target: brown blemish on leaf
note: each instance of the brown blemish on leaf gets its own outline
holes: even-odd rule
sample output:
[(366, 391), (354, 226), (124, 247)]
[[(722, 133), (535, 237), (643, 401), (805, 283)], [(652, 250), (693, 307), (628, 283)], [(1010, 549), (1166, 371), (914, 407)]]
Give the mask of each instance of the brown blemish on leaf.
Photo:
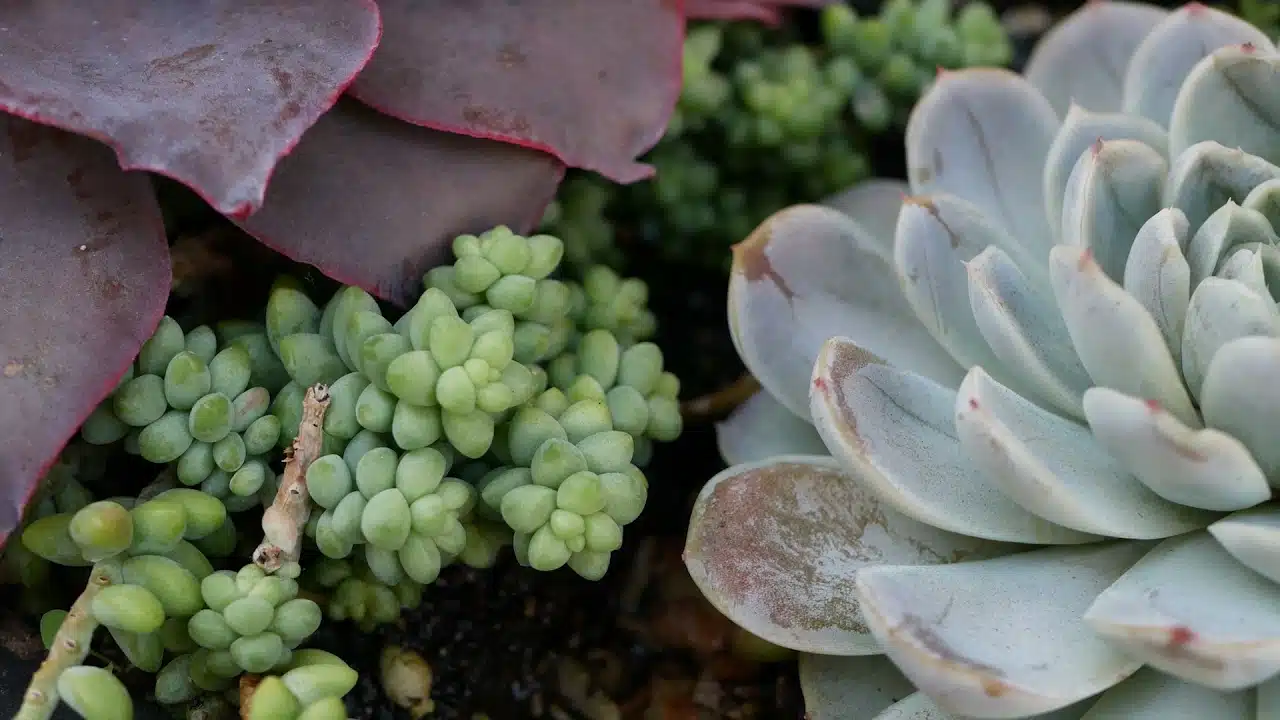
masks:
[(213, 44), (204, 44), (189, 49), (181, 53), (157, 59), (147, 64), (150, 69), (157, 72), (165, 72), (180, 73), (188, 71), (202, 61), (213, 55), (217, 51), (217, 46)]
[(505, 43), (499, 48), (497, 59), (502, 66), (509, 69), (525, 65), (528, 59), (526, 55), (518, 46), (513, 43)]
[(1077, 264), (1077, 270), (1084, 271), (1095, 265), (1092, 248), (1086, 248), (1082, 253)]
[(22, 373), (25, 367), (25, 364), (17, 360), (13, 360), (6, 363), (3, 370), (3, 373), (6, 378), (12, 378), (17, 376)]
[(909, 197), (904, 200), (904, 203), (913, 205), (921, 208), (928, 212), (941, 227), (948, 236), (950, 247), (954, 249), (958, 248), (960, 244), (960, 237), (948, 224), (941, 216), (936, 204), (929, 198), (925, 197)]
[(509, 134), (525, 138), (529, 133), (531, 127), (529, 122), (523, 115), (516, 113), (509, 114), (499, 110), (474, 104), (467, 104), (462, 111), (463, 118), (467, 125), (487, 131), (502, 134)]
[(827, 399), (835, 404), (841, 420), (835, 427), (847, 443), (854, 447), (863, 448), (863, 442), (857, 431), (857, 418), (850, 405), (844, 389), (846, 384), (855, 374), (868, 365), (884, 363), (882, 359), (852, 343), (842, 342), (830, 345), (823, 354), (825, 368), (824, 375), (830, 380), (819, 388)]
[(733, 270), (741, 274), (751, 283), (766, 279), (773, 283), (789, 301), (796, 296), (785, 281), (774, 269), (765, 251), (772, 238), (774, 218), (771, 217), (758, 226), (746, 239), (732, 246)]
[(685, 555), (701, 558), (720, 597), (755, 616), (765, 616), (776, 626), (811, 632), (838, 631), (861, 634), (869, 633), (855, 598), (852, 572), (841, 573), (855, 561), (874, 562), (879, 554), (863, 545), (863, 534), (872, 526), (884, 527), (885, 519), (877, 504), (864, 502), (848, 479), (836, 469), (797, 463), (779, 463), (719, 483), (707, 500), (707, 512)]
[[(945, 662), (988, 676), (983, 678), (984, 691), (988, 681), (999, 682), (994, 679), (1004, 677), (1004, 672), (1000, 669), (970, 658), (958, 652), (923, 619), (913, 614), (905, 614), (899, 624), (890, 630), (890, 635), (906, 635), (913, 643), (922, 647), (935, 657)], [(1004, 693), (1008, 689), (1006, 685), (1000, 692)]]

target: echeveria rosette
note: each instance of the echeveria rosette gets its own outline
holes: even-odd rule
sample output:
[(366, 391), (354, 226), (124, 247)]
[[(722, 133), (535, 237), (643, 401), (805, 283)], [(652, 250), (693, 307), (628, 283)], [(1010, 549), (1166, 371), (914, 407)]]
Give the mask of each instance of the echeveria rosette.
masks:
[(1025, 78), (1002, 70), (945, 73), (915, 108), (907, 130), (908, 187), (881, 180), (817, 206), (795, 206), (772, 217), (736, 249), (728, 308), (734, 342), (764, 389), (720, 428), (721, 450), (734, 466), (712, 479), (696, 501), (685, 560), (706, 596), (738, 624), (769, 641), (802, 651), (802, 681), (811, 713), (839, 717), (1261, 718), (1280, 715), (1279, 515), (1269, 501), (1280, 471), (1272, 429), (1279, 423), (1280, 315), (1275, 284), (1280, 162), (1280, 58), (1265, 35), (1242, 21), (1196, 4), (1171, 13), (1136, 4), (1096, 2), (1077, 12), (1041, 42)]

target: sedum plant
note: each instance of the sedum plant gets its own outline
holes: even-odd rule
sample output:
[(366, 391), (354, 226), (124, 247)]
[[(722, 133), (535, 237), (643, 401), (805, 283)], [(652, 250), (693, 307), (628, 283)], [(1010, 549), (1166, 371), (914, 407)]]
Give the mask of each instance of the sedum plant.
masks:
[(735, 249), (728, 311), (734, 342), (763, 389), (720, 428), (721, 453), (734, 465), (708, 482), (697, 499), (684, 552), (689, 571), (707, 597), (738, 624), (769, 641), (798, 650), (808, 711), (814, 716), (864, 718), (1246, 719), (1280, 717), (1280, 518), (1271, 496), (1279, 477), (1280, 373), (1280, 132), (1280, 56), (1263, 32), (1227, 14), (1194, 3), (1173, 12), (1137, 3), (1095, 2), (1076, 12), (1040, 41), (1023, 76), (995, 69), (945, 73), (914, 109), (905, 135), (909, 182), (872, 181), (820, 206), (794, 206), (771, 217)]
[[(62, 701), (87, 720), (131, 718), (133, 701), (112, 670), (85, 664), (97, 629), (103, 626), (131, 666), (155, 676), (154, 695), (164, 707), (189, 714), (211, 702), (239, 705), (241, 716), (269, 720), (346, 718), (342, 698), (355, 684), (355, 671), (304, 646), (324, 620), (351, 621), (367, 632), (417, 606), (444, 567), (456, 562), (487, 569), (509, 544), (519, 563), (545, 573), (567, 567), (586, 579), (600, 580), (648, 498), (644, 471), (656, 442), (674, 441), (682, 432), (678, 379), (664, 369), (646, 284), (596, 266), (578, 281), (562, 273), (563, 242), (550, 235), (523, 236), (502, 225), (480, 234), (454, 238), (454, 262), (427, 271), (418, 301), (405, 313), (389, 311), (358, 286), (342, 286), (324, 303), (314, 301), (301, 281), (284, 275), (272, 285), (262, 320), (231, 320), (187, 330), (166, 315), (114, 391), (97, 407), (42, 482), (21, 527), (19, 543), (7, 546), (0, 565), (30, 592), (45, 592), (51, 565), (91, 569), (85, 590), (70, 609), (45, 611), (40, 626), (50, 655), (30, 682), (18, 718), (42, 720)], [(120, 479), (99, 464), (114, 449), (163, 467), (157, 479), (132, 497), (109, 485)], [(250, 522), (260, 526), (262, 543), (248, 546)]]
[(10, 441), (0, 448), (0, 543), (15, 528), (34, 485), (68, 439), (115, 384), (162, 316), (172, 281), (170, 254), (153, 180), (160, 175), (200, 196), (210, 208), (278, 252), (396, 304), (412, 302), (424, 271), (442, 261), (453, 236), (502, 224), (531, 230), (568, 167), (587, 168), (617, 182), (632, 182), (653, 171), (634, 159), (659, 140), (678, 94), (684, 17), (680, 4), (649, 0), (572, 0), (549, 7), (492, 0), (462, 3), (419, 3), (406, 0), (210, 1), (186, 9), (158, 0), (119, 0), (87, 6), (54, 0), (0, 7), (5, 72), (0, 98), (0, 299), (8, 309), (0, 323), (0, 424)]

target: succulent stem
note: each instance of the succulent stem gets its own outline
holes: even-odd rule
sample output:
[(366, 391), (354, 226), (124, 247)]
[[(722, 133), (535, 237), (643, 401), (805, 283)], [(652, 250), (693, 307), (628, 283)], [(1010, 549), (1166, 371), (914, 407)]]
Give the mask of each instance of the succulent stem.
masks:
[(60, 626), (45, 660), (33, 675), (14, 720), (49, 720), (58, 704), (57, 682), (62, 672), (68, 668), (80, 665), (89, 654), (93, 635), (99, 624), (90, 610), (95, 597), (103, 588), (121, 581), (121, 569), (119, 563), (110, 559), (94, 566), (84, 590), (74, 603)]
[(286, 453), (283, 478), (271, 506), (264, 512), (262, 523), (264, 538), (253, 554), (254, 562), (267, 572), (275, 572), (287, 564), (296, 564), (300, 556), (302, 531), (310, 515), (310, 499), (306, 483), (306, 472), (312, 461), (320, 455), (323, 439), (323, 419), (330, 402), (329, 388), (325, 385), (318, 383), (308, 388), (303, 403), (302, 418), (297, 436)]
[(689, 421), (702, 421), (722, 418), (748, 399), (761, 388), (759, 382), (749, 373), (745, 373), (729, 385), (685, 402), (681, 407), (681, 412)]

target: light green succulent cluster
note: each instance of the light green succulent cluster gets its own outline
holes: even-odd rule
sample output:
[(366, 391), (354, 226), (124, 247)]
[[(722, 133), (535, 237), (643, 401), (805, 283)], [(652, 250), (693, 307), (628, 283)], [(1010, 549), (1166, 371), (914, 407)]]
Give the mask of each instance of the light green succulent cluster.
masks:
[(612, 227), (629, 228), (628, 246), (659, 253), (667, 259), (723, 268), (726, 248), (774, 212), (792, 203), (816, 200), (864, 178), (871, 172), (867, 153), (878, 138), (903, 125), (913, 104), (930, 84), (937, 69), (1006, 65), (1013, 55), (1010, 41), (989, 4), (969, 1), (952, 17), (951, 0), (890, 0), (875, 17), (860, 17), (845, 3), (830, 3), (821, 10), (822, 42), (810, 45), (789, 29), (767, 30), (751, 22), (693, 23), (687, 31), (683, 55), (681, 96), (663, 139), (645, 159), (657, 168), (653, 181), (617, 189), (587, 175), (571, 175), (544, 219), (544, 227), (565, 240), (568, 260), (579, 267), (599, 262), (617, 266), (624, 259)]
[[(203, 666), (206, 672), (196, 674), (229, 682), (243, 672), (259, 674), (288, 663), (294, 650), (318, 629), (322, 619), (321, 609), (312, 599), (298, 597), (298, 584), (295, 580), (275, 575), (267, 575), (256, 564), (247, 564), (237, 572), (226, 570), (214, 572), (202, 580), (200, 589), (205, 607), (191, 617), (187, 629), (192, 642), (209, 652), (197, 656), (192, 666)], [(201, 687), (211, 691), (224, 688), (216, 687)]]
[(269, 412), (272, 391), (280, 389), (283, 368), (269, 349), (264, 327), (250, 323), (232, 324), (222, 334), (221, 343), (215, 331), (205, 324), (185, 333), (177, 321), (166, 315), (111, 395), (98, 406), (82, 426), (80, 436), (86, 443), (108, 445), (123, 440), (125, 449), (157, 464), (174, 463), (176, 478), (185, 486), (195, 486), (223, 500), (230, 510), (237, 513), (271, 500), (277, 480), (270, 463), (281, 434), (281, 420)]
[(399, 619), (402, 611), (416, 609), (421, 603), (424, 585), (405, 578), (393, 585), (386, 584), (376, 576), (360, 555), (340, 560), (326, 558), (312, 564), (303, 578), (304, 583), (327, 594), (327, 616), (334, 621), (351, 621), (364, 631), (372, 631), (377, 625), (392, 623)]
[(292, 660), (276, 674), (264, 676), (254, 691), (247, 712), (241, 715), (248, 720), (345, 720), (348, 716), (342, 699), (358, 683), (358, 673), (335, 655), (319, 650), (309, 649), (296, 652)]
[(721, 428), (721, 451), (733, 465), (706, 485), (695, 506), (684, 557), (695, 581), (715, 604), (748, 631), (803, 652), (801, 670), (809, 713), (876, 718), (1249, 719), (1280, 717), (1280, 513), (1272, 500), (1280, 479), (1280, 283), (1280, 55), (1264, 33), (1237, 18), (1195, 3), (1174, 12), (1138, 3), (1095, 1), (1049, 32), (1034, 51), (1025, 75), (975, 69), (945, 74), (914, 109), (906, 134), (909, 185), (881, 181), (856, 188), (828, 207), (798, 206), (777, 214), (736, 249), (728, 306), (736, 346), (765, 389)]
[[(323, 454), (307, 470), (307, 484), (318, 511), (311, 515), (306, 532), (325, 558), (352, 560), (351, 578), (331, 581), (330, 617), (391, 619), (400, 610), (390, 591), (407, 583), (430, 584), (450, 562), (491, 566), (499, 549), (514, 540), (518, 557), (526, 561), (525, 545), (549, 519), (534, 511), (518, 517), (500, 512), (501, 497), (486, 477), (521, 468), (526, 476), (542, 442), (570, 440), (608, 463), (592, 465), (592, 492), (625, 509), (609, 520), (616, 539), (587, 546), (583, 529), (558, 545), (559, 563), (540, 553), (531, 566), (550, 571), (568, 562), (586, 576), (600, 578), (620, 541), (621, 526), (634, 520), (644, 505), (648, 487), (641, 471), (656, 441), (673, 441), (683, 429), (677, 402), (679, 381), (664, 369), (661, 349), (646, 340), (656, 330), (645, 284), (599, 266), (587, 270), (581, 283), (555, 276), (563, 254), (563, 242), (549, 235), (520, 236), (501, 226), (483, 234), (459, 236), (452, 245), (456, 262), (426, 272), (421, 299), (393, 323), (372, 298), (358, 288), (344, 287), (321, 309), (290, 282), (277, 283), (268, 305), (267, 328), (293, 381), (278, 393), (273, 412), (280, 418), (285, 442), (296, 436), (302, 403), (300, 390), (315, 382), (330, 383), (330, 404), (325, 414)], [(576, 505), (581, 523), (603, 510), (591, 499)], [(545, 480), (553, 490), (564, 478)], [(488, 493), (479, 504), (478, 486)]]

